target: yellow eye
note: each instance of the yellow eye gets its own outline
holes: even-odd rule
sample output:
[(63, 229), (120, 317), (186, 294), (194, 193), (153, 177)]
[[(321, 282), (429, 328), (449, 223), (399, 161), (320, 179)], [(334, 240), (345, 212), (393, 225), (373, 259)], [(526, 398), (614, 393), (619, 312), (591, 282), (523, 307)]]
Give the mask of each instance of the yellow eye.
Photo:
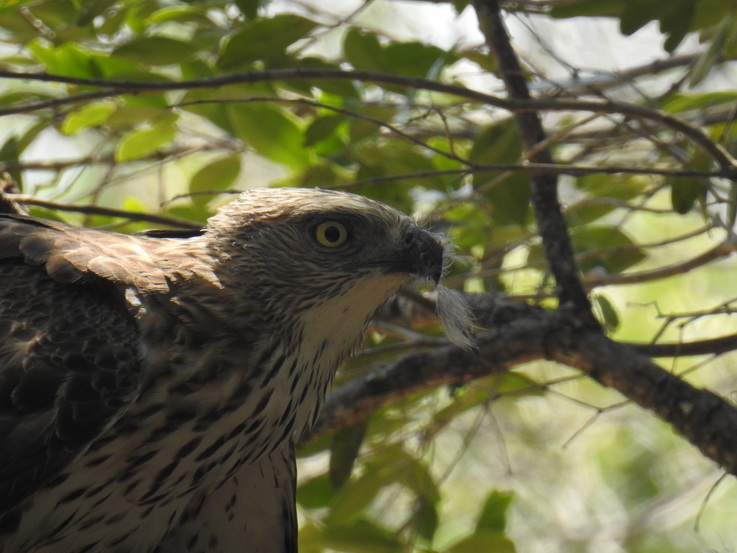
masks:
[(342, 245), (348, 239), (348, 232), (344, 225), (335, 221), (328, 221), (317, 226), (315, 232), (315, 238), (319, 244), (328, 247), (336, 247)]

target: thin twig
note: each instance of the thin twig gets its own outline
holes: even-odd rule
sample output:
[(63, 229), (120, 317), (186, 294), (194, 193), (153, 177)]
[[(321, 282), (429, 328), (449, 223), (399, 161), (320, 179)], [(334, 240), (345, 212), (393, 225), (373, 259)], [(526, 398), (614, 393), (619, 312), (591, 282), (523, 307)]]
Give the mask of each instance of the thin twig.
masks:
[(103, 207), (95, 205), (79, 205), (40, 199), (31, 195), (17, 194), (7, 194), (6, 197), (20, 204), (27, 205), (33, 205), (59, 211), (75, 212), (85, 214), (124, 218), (133, 221), (149, 222), (153, 223), (177, 228), (192, 229), (202, 228), (202, 224), (197, 222), (179, 218)]
[(463, 86), (451, 85), (427, 79), (369, 71), (307, 68), (291, 68), (229, 74), (178, 82), (160, 81), (153, 82), (80, 78), (49, 74), (44, 72), (28, 73), (0, 70), (0, 78), (54, 82), (99, 87), (104, 89), (50, 100), (43, 100), (0, 109), (0, 116), (21, 113), (85, 102), (90, 100), (123, 95), (193, 89), (216, 88), (229, 85), (286, 80), (352, 80), (377, 84), (399, 85), (420, 90), (433, 91), (471, 100), (514, 112), (567, 111), (586, 111), (603, 114), (623, 114), (634, 118), (656, 121), (687, 136), (711, 155), (722, 169), (737, 173), (737, 162), (723, 147), (716, 143), (700, 129), (664, 112), (647, 107), (610, 101), (558, 100), (546, 99), (507, 99), (469, 89)]

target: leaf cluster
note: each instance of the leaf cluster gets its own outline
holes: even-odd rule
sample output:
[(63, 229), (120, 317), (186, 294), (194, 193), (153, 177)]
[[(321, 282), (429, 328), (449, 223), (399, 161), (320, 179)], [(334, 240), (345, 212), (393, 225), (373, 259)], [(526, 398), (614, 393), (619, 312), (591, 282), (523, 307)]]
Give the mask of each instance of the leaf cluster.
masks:
[[(696, 54), (631, 67), (601, 80), (575, 74), (570, 81), (553, 82), (532, 63), (524, 67), (524, 78), (536, 93), (528, 103), (497, 98), (506, 111), (467, 93), (479, 74), (488, 90), (498, 90), (501, 71), (485, 47), (441, 46), (415, 36), (406, 39), (387, 21), (361, 10), (339, 17), (320, 4), (276, 6), (262, 0), (7, 0), (0, 5), (0, 167), (3, 183), (17, 186), (9, 197), (39, 215), (131, 233), (151, 225), (151, 215), (172, 227), (198, 226), (232, 193), (254, 186), (315, 186), (355, 191), (416, 214), (455, 243), (464, 262), (450, 268), (445, 283), (468, 294), (509, 297), (549, 312), (559, 305), (534, 201), (534, 174), (558, 174), (564, 217), (578, 271), (598, 319), (611, 337), (660, 346), (674, 359), (680, 342), (730, 334), (735, 296), (728, 286), (712, 286), (697, 298), (680, 294), (698, 277), (699, 287), (721, 280), (720, 266), (734, 250), (735, 188), (737, 129), (733, 124), (736, 92), (705, 86), (734, 62), (737, 33), (736, 3), (719, 0), (586, 0), (514, 3), (508, 17), (615, 18), (627, 37), (656, 22), (668, 54), (693, 35), (704, 45)], [(533, 445), (511, 444), (512, 454), (522, 456), (545, 444), (544, 432), (525, 424), (525, 407), (562, 397), (584, 410), (602, 400), (619, 406), (603, 389), (567, 371), (532, 364), (508, 373), (494, 365), (483, 378), (447, 363), (448, 377), (411, 390), (389, 389), (370, 416), (347, 417), (341, 429), (308, 443), (302, 456), (319, 467), (300, 483), (299, 498), (305, 521), (301, 538), (304, 551), (516, 551), (510, 532), (514, 513), (535, 511), (509, 483), (476, 485), (473, 507), (452, 505), (459, 478), (450, 477), (462, 458), (501, 440), (492, 430), (491, 408), (502, 410), (507, 425)], [(446, 345), (427, 290), (408, 290), (375, 321), (362, 354), (339, 374), (339, 386), (358, 382), (412, 352), (441, 352)], [(537, 148), (550, 151), (554, 165), (539, 166), (512, 115), (532, 111), (542, 112), (549, 138)], [(624, 433), (595, 452), (598, 471), (618, 448), (642, 460), (645, 470), (661, 470), (656, 456), (638, 456)], [(664, 486), (656, 481), (623, 499), (624, 508), (655, 498)], [(510, 327), (515, 319), (496, 307), (482, 330)], [(647, 541), (633, 526), (622, 540), (640, 546)], [(581, 421), (567, 412), (560, 417), (570, 436)], [(606, 466), (613, 482), (629, 481), (624, 468)], [(455, 2), (445, 14), (478, 8), (482, 3)], [(270, 75), (213, 86), (213, 78)], [(615, 409), (593, 407), (596, 421)], [(431, 91), (428, 81), (448, 86), (445, 92)]]

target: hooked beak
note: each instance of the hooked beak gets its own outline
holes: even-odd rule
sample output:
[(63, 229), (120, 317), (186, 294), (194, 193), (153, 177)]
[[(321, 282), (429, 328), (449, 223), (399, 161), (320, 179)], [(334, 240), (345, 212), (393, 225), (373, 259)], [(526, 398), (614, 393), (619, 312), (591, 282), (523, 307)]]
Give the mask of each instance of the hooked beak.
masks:
[(443, 246), (437, 238), (428, 231), (414, 225), (409, 225), (404, 228), (400, 253), (391, 269), (397, 272), (405, 272), (426, 278), (432, 279), (435, 284), (439, 283), (443, 270), (444, 250)]

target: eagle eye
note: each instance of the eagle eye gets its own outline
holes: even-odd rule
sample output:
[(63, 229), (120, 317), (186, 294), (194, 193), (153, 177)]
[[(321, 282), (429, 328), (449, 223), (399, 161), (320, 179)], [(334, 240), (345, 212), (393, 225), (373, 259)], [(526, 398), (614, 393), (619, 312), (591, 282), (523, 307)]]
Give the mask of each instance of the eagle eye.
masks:
[(348, 238), (348, 231), (344, 225), (335, 221), (328, 221), (318, 225), (315, 230), (315, 238), (320, 245), (328, 247), (337, 247), (345, 243)]

